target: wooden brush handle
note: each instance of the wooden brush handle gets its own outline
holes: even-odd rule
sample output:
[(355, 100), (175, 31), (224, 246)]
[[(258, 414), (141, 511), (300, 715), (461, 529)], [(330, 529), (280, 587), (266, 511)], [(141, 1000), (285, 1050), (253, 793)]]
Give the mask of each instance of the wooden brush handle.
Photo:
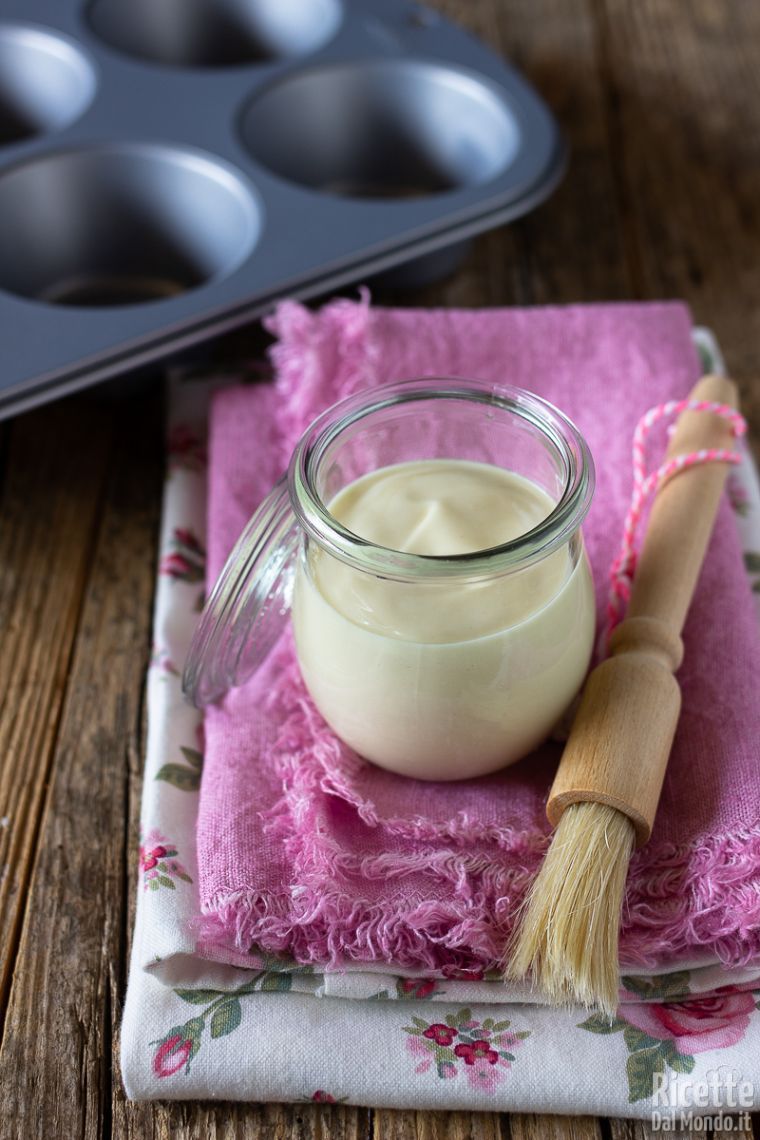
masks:
[[(547, 816), (554, 826), (570, 803), (593, 802), (610, 805), (631, 818), (639, 846), (649, 839), (680, 711), (680, 690), (673, 674), (682, 662), (683, 646), (680, 635), (708, 544), (728, 470), (728, 463), (711, 462), (683, 469), (664, 483), (655, 497), (634, 578), (627, 616), (611, 636), (610, 656), (590, 674), (547, 804)], [(733, 438), (730, 423), (713, 413), (687, 411), (679, 417), (666, 458), (710, 448), (731, 448)], [(724, 377), (705, 376), (691, 392), (691, 399), (737, 406), (736, 386)]]

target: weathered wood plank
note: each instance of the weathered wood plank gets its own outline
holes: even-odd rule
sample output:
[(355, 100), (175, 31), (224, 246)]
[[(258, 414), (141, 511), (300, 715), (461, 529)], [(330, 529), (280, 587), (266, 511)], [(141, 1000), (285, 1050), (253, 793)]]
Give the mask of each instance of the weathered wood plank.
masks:
[(371, 1111), (341, 1106), (313, 1105), (268, 1105), (181, 1103), (130, 1104), (119, 1097), (116, 1102), (113, 1123), (113, 1136), (123, 1140), (259, 1140), (371, 1140)]
[(67, 403), (24, 416), (4, 427), (4, 478), (0, 505), (0, 809), (0, 1011), (5, 1008), (20, 919), (23, 912), (52, 753), (79, 615), (106, 468), (111, 418), (93, 409)]
[(599, 65), (595, 12), (593, 0), (578, 0), (572, 5), (560, 0), (436, 0), (435, 7), (475, 32), (518, 65), (539, 90), (557, 116), (571, 148), (570, 164), (564, 180), (553, 196), (536, 211), (520, 221), (482, 236), (475, 244), (474, 253), (450, 281), (413, 294), (396, 293), (393, 299), (406, 304), (461, 306), (556, 303), (619, 299), (631, 296), (632, 282), (627, 266), (623, 221), (617, 201), (614, 156), (610, 153), (605, 89)]
[[(654, 1132), (650, 1123), (644, 1121), (624, 1120), (611, 1120), (610, 1125), (611, 1140), (652, 1140), (660, 1134)], [(684, 1132), (674, 1131), (667, 1135), (686, 1135), (692, 1140), (706, 1140), (708, 1134), (703, 1130), (698, 1131), (691, 1129)]]
[(447, 1112), (375, 1110), (372, 1140), (506, 1140), (509, 1134), (503, 1130), (502, 1123), (507, 1119), (493, 1113)]
[[(125, 865), (124, 839), (129, 755), (136, 764), (144, 674), (148, 659), (158, 517), (160, 449), (156, 400), (122, 407), (102, 515), (94, 547), (50, 777), (50, 786), (14, 973), (0, 1060), (4, 1107), (0, 1123), (2, 1136), (99, 1137), (111, 1134), (111, 1044), (113, 1023), (119, 1012), (114, 999), (122, 979)], [(57, 561), (56, 528), (47, 547), (38, 543), (42, 594)], [(74, 507), (83, 513), (97, 496), (81, 485), (72, 506), (70, 525), (75, 528)], [(77, 436), (73, 433), (46, 440), (51, 452), (70, 453)], [(74, 571), (67, 563), (58, 586), (73, 589)], [(72, 470), (79, 470), (80, 458), (71, 455)]]
[(691, 304), (696, 319), (713, 327), (724, 347), (730, 372), (740, 381), (744, 408), (757, 439), (760, 427), (760, 270), (757, 258), (760, 241), (760, 77), (757, 48), (760, 39), (760, 6), (739, 1), (694, 0), (689, 5), (647, 0), (632, 5), (625, 0), (599, 0), (600, 34), (611, 97), (609, 103), (611, 149), (617, 165), (638, 293), (644, 297), (682, 296)]
[(510, 1115), (509, 1122), (511, 1140), (601, 1140), (603, 1135), (600, 1122), (597, 1118), (585, 1116), (572, 1117), (562, 1116), (528, 1115)]

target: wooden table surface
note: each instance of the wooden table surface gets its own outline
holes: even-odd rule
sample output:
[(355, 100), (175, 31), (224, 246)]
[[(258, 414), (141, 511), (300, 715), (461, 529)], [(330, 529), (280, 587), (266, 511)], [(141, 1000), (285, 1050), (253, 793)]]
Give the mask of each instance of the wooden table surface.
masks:
[[(0, 425), (0, 1005), (2, 1019), (0, 1136), (53, 1140), (86, 1137), (360, 1138), (629, 1138), (650, 1136), (648, 1126), (632, 1122), (487, 1114), (395, 1112), (335, 1106), (254, 1106), (219, 1104), (130, 1104), (124, 1098), (118, 1070), (118, 1035), (134, 906), (138, 815), (145, 733), (144, 680), (149, 657), (163, 458), (160, 384), (118, 401), (84, 394)], [(691, 303), (695, 318), (714, 327), (741, 388), (756, 440), (760, 433), (760, 276), (760, 4), (749, 0), (437, 0), (437, 5), (517, 62), (558, 115), (573, 147), (570, 174), (550, 202), (524, 221), (481, 238), (471, 259), (453, 279), (418, 294), (389, 298), (400, 303), (473, 306), (681, 296)], [(234, 340), (233, 351), (250, 352), (254, 331)]]

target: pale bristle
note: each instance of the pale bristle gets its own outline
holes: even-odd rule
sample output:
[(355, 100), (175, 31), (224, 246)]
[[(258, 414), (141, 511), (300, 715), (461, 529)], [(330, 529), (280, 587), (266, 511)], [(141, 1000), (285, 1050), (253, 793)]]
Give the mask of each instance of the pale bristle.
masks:
[(556, 1004), (580, 1003), (612, 1015), (616, 1009), (619, 983), (618, 942), (623, 897), (629, 862), (636, 841), (631, 820), (614, 808), (593, 803), (571, 804), (563, 813), (541, 869), (528, 895), (515, 939), (507, 950), (505, 973), (512, 980), (531, 974), (535, 984)]

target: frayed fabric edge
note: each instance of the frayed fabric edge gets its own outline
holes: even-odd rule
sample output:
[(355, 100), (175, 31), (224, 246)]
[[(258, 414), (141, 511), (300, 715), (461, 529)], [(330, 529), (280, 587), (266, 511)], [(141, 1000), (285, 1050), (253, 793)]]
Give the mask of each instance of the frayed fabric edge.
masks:
[(371, 335), (370, 291), (362, 286), (358, 300), (340, 299), (315, 312), (295, 300), (284, 300), (263, 322), (266, 329), (278, 339), (268, 352), (276, 375), (276, 387), (280, 401), (279, 422), (288, 459), (293, 446), (314, 417), (325, 409), (327, 405), (371, 384), (377, 351)]
[[(381, 904), (351, 897), (337, 885), (329, 891), (304, 883), (279, 894), (255, 891), (219, 892), (196, 921), (197, 932), (206, 940), (247, 953), (254, 947), (270, 953), (289, 953), (300, 963), (336, 968), (347, 961), (373, 963), (382, 962), (448, 976), (452, 970), (474, 973), (496, 968), (512, 930), (519, 898), (492, 897), (488, 908), (449, 898), (402, 907), (390, 900)], [(745, 966), (760, 958), (760, 824), (736, 833), (707, 838), (685, 849), (668, 843), (637, 854), (632, 865), (621, 931), (621, 961), (624, 967), (656, 968), (676, 962), (678, 958), (709, 950), (724, 967)], [(504, 869), (504, 879), (528, 881), (540, 862), (537, 858), (533, 867)]]

